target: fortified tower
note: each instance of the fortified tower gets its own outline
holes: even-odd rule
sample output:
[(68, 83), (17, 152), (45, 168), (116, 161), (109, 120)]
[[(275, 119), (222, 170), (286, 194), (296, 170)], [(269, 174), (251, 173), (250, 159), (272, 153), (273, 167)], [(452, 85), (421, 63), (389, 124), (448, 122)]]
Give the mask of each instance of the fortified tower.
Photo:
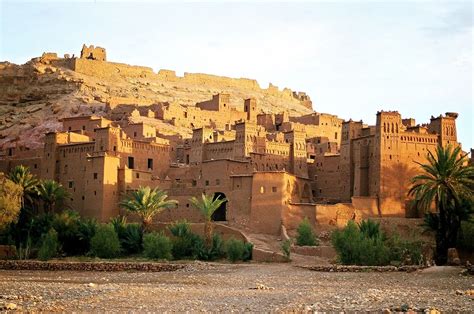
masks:
[(248, 98), (250, 99), (245, 99), (244, 104), (244, 110), (247, 114), (247, 120), (256, 122), (255, 121), (257, 120), (257, 104), (255, 98)]
[(457, 145), (457, 138), (456, 125), (455, 121), (459, 114), (452, 112), (447, 112), (444, 117), (441, 115), (436, 118), (432, 116), (430, 120), (430, 124), (428, 125), (428, 129), (429, 133), (435, 134), (439, 134), (439, 142), (443, 147), (448, 144)]
[(104, 48), (98, 47), (94, 47), (92, 44), (88, 47), (84, 44), (81, 51), (81, 58), (83, 59), (87, 59), (101, 61), (106, 61), (106, 51)]
[(257, 126), (255, 122), (247, 121), (245, 122), (236, 123), (235, 128), (236, 133), (235, 137), (234, 146), (234, 155), (233, 157), (237, 160), (242, 160), (250, 156), (250, 153), (256, 151), (255, 147), (257, 143)]
[(204, 146), (206, 142), (213, 142), (213, 129), (205, 127), (197, 129), (193, 129), (193, 135), (191, 141), (191, 151), (189, 163), (194, 164), (198, 164), (202, 163), (203, 159), (204, 150)]
[(401, 146), (400, 135), (403, 125), (401, 115), (396, 111), (389, 111), (387, 112), (382, 111), (377, 112), (374, 149), (374, 162), (372, 174), (368, 180), (370, 195), (379, 197), (379, 207), (386, 213), (399, 213), (404, 210), (400, 207), (404, 200), (405, 196), (401, 192), (399, 188), (393, 188), (398, 185), (395, 184), (397, 176), (396, 172), (400, 165), (400, 156)]
[(290, 153), (290, 165), (291, 171), (294, 175), (302, 177), (308, 177), (307, 160), (307, 155), (306, 146), (305, 133), (300, 131), (293, 130), (286, 133), (284, 138), (291, 144)]
[(354, 195), (354, 167), (355, 167), (352, 153), (353, 147), (352, 140), (361, 136), (362, 130), (364, 126), (362, 121), (357, 122), (351, 120), (342, 123), (342, 131), (340, 151), (340, 162), (341, 190), (341, 200), (346, 201), (350, 201), (352, 196)]

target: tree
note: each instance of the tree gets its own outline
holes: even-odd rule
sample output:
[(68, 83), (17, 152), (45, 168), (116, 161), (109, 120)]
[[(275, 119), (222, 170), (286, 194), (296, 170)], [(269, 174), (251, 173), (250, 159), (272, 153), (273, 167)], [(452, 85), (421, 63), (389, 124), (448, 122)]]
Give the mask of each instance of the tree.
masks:
[(37, 193), (36, 188), (38, 184), (38, 180), (34, 176), (34, 175), (30, 173), (29, 168), (22, 165), (18, 165), (11, 170), (7, 178), (23, 188), (22, 206), (23, 208), (25, 204), (25, 200), (31, 203), (32, 201), (32, 196)]
[(23, 191), (22, 187), (16, 184), (12, 181), (6, 178), (4, 174), (0, 172), (0, 230), (2, 229), (11, 223), (16, 221), (18, 217), (21, 207), (21, 203), (23, 195)]
[(69, 197), (69, 194), (63, 186), (59, 183), (53, 180), (44, 180), (39, 183), (37, 187), (38, 194), (40, 198), (43, 202), (45, 212), (51, 212), (55, 209), (56, 205), (61, 204)]
[(154, 216), (166, 209), (174, 208), (179, 203), (175, 200), (167, 200), (167, 196), (166, 192), (157, 188), (152, 189), (148, 187), (141, 187), (137, 190), (133, 191), (120, 202), (120, 206), (129, 212), (137, 214), (142, 219), (142, 226), (143, 230), (148, 230), (148, 227), (151, 223)]
[(204, 229), (206, 246), (209, 248), (212, 246), (212, 235), (213, 231), (212, 216), (215, 211), (224, 203), (228, 200), (224, 198), (221, 199), (219, 196), (215, 199), (203, 193), (200, 199), (193, 197), (190, 200), (190, 201), (194, 207), (200, 210), (205, 220), (205, 224)]
[(433, 203), (435, 207), (435, 213), (427, 213), (426, 220), (429, 226), (435, 230), (436, 234), (436, 262), (440, 265), (445, 264), (447, 260), (447, 252), (448, 248), (455, 247), (458, 234), (462, 220), (468, 219), (473, 206), (474, 167), (466, 165), (466, 154), (463, 155), (460, 146), (453, 148), (449, 145), (445, 147), (438, 146), (434, 155), (429, 151), (426, 164), (417, 163), (422, 169), (422, 173), (416, 176), (412, 180), (412, 186), (408, 194), (414, 196), (416, 204), (422, 209), (426, 211), (431, 210)]

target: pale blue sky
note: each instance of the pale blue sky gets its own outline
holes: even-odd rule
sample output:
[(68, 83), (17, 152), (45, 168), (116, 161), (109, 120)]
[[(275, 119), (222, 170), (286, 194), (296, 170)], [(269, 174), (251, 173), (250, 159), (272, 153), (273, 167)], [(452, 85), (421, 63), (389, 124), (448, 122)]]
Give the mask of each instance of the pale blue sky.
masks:
[(162, 68), (176, 70), (179, 75), (185, 72), (198, 72), (257, 79), (263, 88), (270, 82), (279, 86), (307, 92), (313, 98), (313, 106), (316, 111), (336, 114), (345, 119), (351, 118), (373, 124), (377, 110), (399, 110), (403, 117), (414, 117), (420, 123), (429, 122), (430, 116), (452, 111), (458, 112), (458, 136), (465, 151), (474, 146), (473, 66), (473, 6), (471, 1), (405, 1), (401, 2), (353, 1), (280, 3), (265, 1), (258, 3), (227, 2), (221, 3), (200, 3), (108, 1), (37, 1), (29, 2), (0, 0), (0, 59), (21, 64), (45, 51), (79, 54), (82, 43), (98, 45), (107, 48), (108, 60), (149, 66), (157, 70)]

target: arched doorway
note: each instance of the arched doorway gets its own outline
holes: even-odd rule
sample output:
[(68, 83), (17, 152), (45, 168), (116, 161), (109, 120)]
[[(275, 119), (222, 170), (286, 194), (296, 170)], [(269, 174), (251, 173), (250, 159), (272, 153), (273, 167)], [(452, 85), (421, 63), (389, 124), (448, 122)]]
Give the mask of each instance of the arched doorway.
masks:
[(226, 197), (224, 193), (220, 192), (216, 192), (215, 194), (214, 192), (213, 200), (218, 199), (216, 198), (222, 199), (226, 198), (225, 199), (227, 200), (223, 203), (221, 205), (213, 214), (211, 218), (212, 218), (212, 221), (226, 221), (226, 216), (227, 204), (228, 202)]

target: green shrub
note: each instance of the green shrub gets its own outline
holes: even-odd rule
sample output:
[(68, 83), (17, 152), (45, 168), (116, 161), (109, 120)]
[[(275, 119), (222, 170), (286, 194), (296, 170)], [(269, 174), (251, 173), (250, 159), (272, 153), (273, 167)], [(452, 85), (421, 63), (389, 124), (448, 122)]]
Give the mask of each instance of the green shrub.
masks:
[(411, 264), (418, 265), (423, 262), (422, 247), (422, 242), (417, 240), (411, 240), (411, 241), (403, 239), (397, 234), (394, 234), (385, 241), (389, 251), (389, 258), (391, 263), (400, 264)]
[(121, 245), (126, 254), (134, 254), (141, 253), (143, 249), (143, 229), (140, 224), (134, 223), (129, 223), (126, 227), (124, 232), (120, 238)]
[(230, 261), (235, 262), (239, 260), (243, 260), (243, 256), (245, 251), (245, 246), (243, 241), (235, 239), (236, 238), (230, 238), (226, 243), (226, 253), (227, 257)]
[(281, 247), (283, 255), (285, 256), (287, 260), (290, 260), (291, 250), (291, 240), (289, 239), (282, 241)]
[(102, 224), (98, 226), (94, 236), (91, 239), (90, 246), (92, 255), (102, 258), (111, 258), (116, 257), (120, 254), (121, 250), (120, 242), (117, 234), (114, 228), (111, 224)]
[(318, 244), (318, 242), (311, 225), (308, 219), (304, 218), (302, 222), (299, 225), (297, 229), (297, 234), (296, 241), (297, 245), (304, 246), (314, 246)]
[(200, 260), (211, 261), (219, 259), (225, 257), (225, 249), (224, 242), (219, 234), (214, 233), (212, 239), (212, 248), (207, 248), (204, 240), (201, 236), (196, 239), (197, 258)]
[(119, 215), (110, 219), (110, 222), (113, 226), (117, 233), (120, 231), (125, 229), (127, 224), (127, 218), (124, 216)]
[(389, 251), (387, 246), (385, 244), (381, 232), (378, 236), (371, 238), (365, 233), (362, 232), (354, 221), (350, 221), (345, 228), (341, 230), (336, 230), (332, 235), (332, 243), (338, 255), (339, 261), (344, 264), (367, 265), (387, 265), (390, 261)]
[(468, 221), (464, 221), (462, 222), (461, 223), (461, 227), (458, 238), (457, 244), (458, 248), (468, 251), (473, 252), (474, 250), (474, 222)]
[(147, 258), (154, 259), (172, 259), (172, 244), (171, 239), (160, 233), (154, 233), (148, 233), (144, 235), (143, 240), (144, 254)]
[(252, 259), (253, 245), (252, 243), (248, 242), (247, 241), (244, 245), (244, 252), (242, 258), (243, 261), (248, 261)]
[(126, 217), (122, 216), (118, 216), (113, 218), (112, 218), (110, 222), (113, 226), (118, 235), (122, 250), (123, 254), (128, 255), (136, 254), (142, 252), (143, 248), (143, 230), (140, 224), (134, 223), (127, 223)]
[(199, 249), (203, 249), (203, 240), (197, 235), (191, 232), (190, 226), (188, 222), (184, 220), (175, 223), (168, 227), (173, 236), (172, 240), (173, 246), (172, 254), (175, 259), (193, 259), (198, 258), (199, 253)]
[(52, 224), (54, 228), (58, 233), (58, 238), (62, 246), (62, 249), (65, 254), (70, 256), (87, 254), (90, 250), (90, 246), (91, 240), (96, 231), (97, 223), (95, 220), (82, 218), (79, 213), (71, 210), (67, 210), (55, 215)]
[(59, 248), (58, 234), (57, 233), (54, 229), (50, 229), (43, 237), (42, 239), (42, 243), (38, 253), (38, 259), (45, 261), (57, 256), (57, 255)]
[(382, 235), (382, 233), (380, 229), (380, 223), (374, 221), (370, 219), (368, 219), (360, 222), (359, 227), (360, 232), (363, 233), (366, 237), (373, 238), (373, 239), (378, 237)]

